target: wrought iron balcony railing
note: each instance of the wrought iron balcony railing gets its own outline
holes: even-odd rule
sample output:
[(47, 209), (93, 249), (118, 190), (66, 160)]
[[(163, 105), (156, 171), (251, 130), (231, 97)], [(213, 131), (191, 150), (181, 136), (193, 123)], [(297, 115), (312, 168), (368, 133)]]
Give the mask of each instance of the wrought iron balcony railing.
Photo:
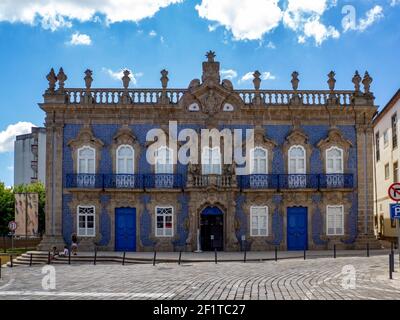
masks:
[(271, 189), (273, 190), (288, 189), (350, 189), (354, 188), (354, 181), (353, 174), (272, 174), (268, 175), (254, 174), (256, 175), (238, 176), (239, 185), (241, 189)]
[(101, 189), (181, 189), (187, 187), (201, 188), (215, 185), (219, 187), (230, 188), (239, 186), (241, 189), (266, 190), (297, 189), (350, 189), (354, 188), (354, 178), (353, 174), (257, 174), (244, 176), (204, 175), (198, 175), (190, 177), (186, 185), (186, 178), (180, 174), (75, 174), (66, 174), (66, 188)]
[(146, 188), (151, 189), (174, 189), (183, 188), (184, 184), (182, 175), (176, 174), (102, 174), (66, 174), (66, 188), (102, 189), (142, 189)]

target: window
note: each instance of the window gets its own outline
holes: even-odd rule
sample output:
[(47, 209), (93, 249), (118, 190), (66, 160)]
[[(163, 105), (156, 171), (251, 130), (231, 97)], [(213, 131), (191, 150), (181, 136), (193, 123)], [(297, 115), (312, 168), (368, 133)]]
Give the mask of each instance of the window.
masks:
[(78, 224), (77, 228), (78, 228), (77, 232), (78, 236), (85, 237), (94, 237), (95, 235), (95, 207), (93, 206), (78, 206), (78, 213), (77, 211), (78, 219)]
[(398, 172), (398, 162), (395, 162), (393, 166), (393, 181), (394, 183), (398, 183), (399, 179)]
[(156, 162), (155, 169), (155, 173), (158, 174), (173, 174), (173, 150), (167, 147), (162, 147), (157, 150), (156, 155), (155, 164)]
[(259, 236), (264, 237), (268, 236), (268, 207), (251, 207), (251, 236), (255, 237)]
[(196, 103), (191, 104), (188, 108), (188, 110), (191, 112), (196, 112), (200, 111), (200, 108), (198, 104)]
[(340, 235), (344, 235), (344, 207), (342, 206), (327, 206), (327, 235), (331, 236)]
[(234, 109), (233, 105), (226, 103), (223, 108), (223, 111), (226, 112), (233, 112), (234, 110)]
[(389, 164), (386, 164), (384, 169), (385, 171), (385, 180), (388, 180), (390, 177), (390, 169)]
[(203, 149), (202, 156), (202, 171), (203, 175), (221, 174), (221, 155), (220, 148), (218, 147), (212, 148), (206, 147)]
[(289, 173), (288, 182), (288, 188), (302, 188), (306, 187), (307, 183), (306, 170), (306, 152), (303, 146), (292, 146), (289, 150), (289, 160), (288, 169)]
[(395, 113), (392, 117), (391, 121), (392, 129), (392, 145), (393, 149), (397, 148), (398, 141), (397, 138), (397, 113)]
[(375, 136), (375, 140), (376, 156), (376, 161), (379, 162), (380, 160), (380, 136), (378, 131)]
[(125, 145), (121, 145), (117, 150), (117, 174), (134, 174), (134, 150), (131, 146)]
[(289, 150), (289, 174), (305, 174), (306, 172), (306, 153), (304, 147), (300, 146), (292, 146)]
[(173, 207), (156, 207), (156, 236), (159, 237), (172, 237), (173, 235)]
[(94, 174), (95, 172), (95, 149), (91, 147), (87, 146), (81, 147), (83, 148), (78, 149), (78, 166), (77, 170), (78, 174)]
[(388, 130), (386, 130), (383, 135), (384, 144), (384, 148), (388, 147), (389, 141)]
[(268, 152), (265, 148), (257, 147), (251, 151), (251, 174), (268, 174)]
[(327, 174), (342, 174), (343, 172), (343, 150), (334, 146), (326, 151), (326, 170)]

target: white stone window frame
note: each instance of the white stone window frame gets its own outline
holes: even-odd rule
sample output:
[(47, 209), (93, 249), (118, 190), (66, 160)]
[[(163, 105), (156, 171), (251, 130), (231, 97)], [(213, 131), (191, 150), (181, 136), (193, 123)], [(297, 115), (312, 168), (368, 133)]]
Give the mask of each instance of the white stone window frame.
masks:
[[(333, 146), (326, 150), (326, 173), (329, 174), (343, 174), (344, 172), (344, 150), (341, 148), (337, 146)], [(338, 159), (335, 157), (329, 156), (329, 152), (334, 150), (336, 150), (340, 151), (341, 155), (340, 157), (341, 165), (341, 169), (339, 173), (338, 171), (340, 170), (335, 170), (335, 161)], [(329, 168), (329, 160), (332, 159), (333, 161), (333, 168)]]
[[(219, 147), (213, 147), (215, 148), (208, 147), (204, 147), (202, 151), (201, 159), (202, 169), (202, 174), (205, 175), (221, 175), (222, 173), (222, 157), (221, 148)], [(219, 163), (213, 163), (214, 158), (215, 159), (214, 155), (214, 151), (218, 151), (218, 155)], [(218, 171), (214, 170), (218, 165)], [(205, 159), (209, 159), (209, 160), (206, 164)], [(209, 158), (211, 154), (211, 158), (210, 160)]]
[[(77, 173), (80, 174), (95, 174), (96, 172), (96, 149), (88, 145), (82, 145), (77, 151)], [(93, 158), (90, 159), (93, 161), (93, 172), (82, 172), (81, 163), (82, 158), (81, 157), (81, 151), (85, 150), (83, 149), (88, 149), (92, 151), (93, 151)], [(89, 158), (83, 159), (86, 160), (86, 169), (88, 168), (88, 162)], [(89, 171), (90, 170), (85, 170), (85, 171)]]
[[(156, 206), (155, 209), (155, 237), (158, 238), (173, 238), (174, 236), (174, 225), (175, 221), (174, 216), (174, 207), (172, 206)], [(166, 234), (166, 230), (170, 228), (166, 228), (166, 216), (171, 216), (171, 234)], [(161, 210), (170, 209), (172, 213), (167, 215), (165, 214), (160, 215), (158, 212), (159, 208)], [(158, 228), (158, 216), (163, 216), (163, 228)], [(158, 230), (162, 230), (162, 234), (158, 234)]]
[[(77, 208), (77, 235), (80, 237), (92, 238), (96, 237), (96, 207), (93, 205), (78, 205)], [(88, 227), (88, 221), (89, 220), (86, 218), (90, 216), (94, 217), (93, 218), (93, 228), (89, 228)], [(80, 213), (81, 209), (92, 209), (93, 213), (90, 214), (86, 213)], [(84, 228), (80, 228), (80, 217), (85, 217), (84, 222), (85, 224)], [(93, 229), (93, 234), (89, 234), (88, 231), (89, 229)], [(84, 229), (85, 231), (84, 233), (80, 233), (81, 229)]]
[[(327, 236), (344, 236), (345, 233), (344, 228), (344, 206), (342, 205), (327, 205), (326, 210), (326, 232)], [(334, 218), (334, 228), (333, 226), (334, 231), (333, 233), (329, 232), (330, 227), (329, 222), (330, 209), (337, 209), (340, 208), (341, 210), (341, 224), (342, 232), (340, 233), (337, 232), (337, 225), (336, 220), (337, 218), (335, 214)]]
[[(122, 174), (126, 175), (131, 174), (135, 174), (135, 150), (131, 145), (125, 144), (119, 145), (116, 151), (116, 174)], [(119, 160), (121, 160), (121, 159), (125, 161), (125, 165), (127, 168), (127, 164), (126, 163), (128, 159), (132, 160), (132, 172), (121, 172), (124, 171), (129, 171), (127, 170), (121, 170), (121, 168), (119, 166)], [(119, 156), (119, 151), (123, 148), (128, 148), (130, 149), (132, 153), (132, 157), (131, 158)]]
[[(251, 175), (260, 175), (265, 174), (267, 175), (269, 173), (268, 168), (269, 167), (268, 162), (269, 154), (268, 149), (258, 146), (252, 149), (251, 148), (250, 157), (250, 165), (251, 165), (250, 169)], [(265, 172), (261, 173), (257, 171), (255, 171), (254, 164), (255, 157), (255, 153), (257, 150), (261, 150), (266, 153), (264, 158), (258, 158), (259, 161), (263, 159), (265, 160)]]
[[(155, 174), (174, 174), (174, 156), (173, 149), (166, 146), (161, 146), (163, 147), (158, 148), (156, 153), (154, 170)], [(169, 157), (170, 163), (160, 163), (159, 161), (160, 157), (159, 156), (159, 152), (163, 150), (166, 150), (166, 155), (169, 154)], [(164, 167), (170, 166), (170, 170), (160, 170), (159, 166), (166, 166)], [(168, 161), (168, 157), (166, 157), (165, 160)], [(170, 172), (165, 172), (168, 171)]]
[[(268, 206), (251, 206), (250, 209), (250, 236), (253, 237), (259, 237), (257, 238), (264, 237), (269, 237), (269, 210)], [(265, 216), (266, 226), (265, 225), (266, 234), (262, 235), (260, 231), (264, 228), (260, 228), (260, 221), (258, 218), (257, 230), (257, 234), (254, 233), (253, 226), (253, 220), (256, 215), (259, 218), (263, 216)], [(258, 210), (261, 209), (265, 210), (265, 214), (260, 215), (259, 213), (255, 213), (255, 210)]]

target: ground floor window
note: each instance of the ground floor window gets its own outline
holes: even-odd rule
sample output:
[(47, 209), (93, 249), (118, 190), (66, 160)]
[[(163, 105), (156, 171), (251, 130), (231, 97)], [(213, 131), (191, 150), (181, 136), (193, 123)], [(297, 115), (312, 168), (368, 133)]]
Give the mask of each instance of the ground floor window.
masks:
[(95, 207), (93, 206), (78, 206), (77, 214), (78, 218), (78, 228), (77, 232), (78, 236), (85, 237), (94, 237), (95, 235)]
[(340, 235), (344, 235), (344, 207), (342, 206), (327, 206), (327, 235), (331, 236)]
[(268, 207), (264, 206), (265, 207), (251, 207), (251, 236), (255, 237), (258, 236), (268, 236)]
[(159, 237), (172, 237), (173, 235), (173, 207), (156, 207), (156, 236)]

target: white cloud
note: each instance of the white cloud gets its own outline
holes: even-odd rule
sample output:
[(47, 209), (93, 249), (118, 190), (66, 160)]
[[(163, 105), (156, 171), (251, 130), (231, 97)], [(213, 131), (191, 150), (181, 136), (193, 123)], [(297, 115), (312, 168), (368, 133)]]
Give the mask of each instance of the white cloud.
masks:
[(340, 34), (338, 30), (331, 26), (327, 27), (323, 24), (321, 23), (319, 18), (317, 17), (315, 18), (311, 18), (305, 23), (304, 28), (304, 38), (299, 39), (299, 43), (304, 43), (305, 39), (308, 38), (314, 38), (315, 42), (318, 46), (322, 44), (322, 42), (323, 42), (329, 38), (334, 38), (336, 39), (340, 37)]
[(220, 25), (231, 31), (235, 40), (258, 40), (262, 38), (264, 34), (269, 32), (278, 26), (282, 18), (282, 11), (278, 5), (278, 0), (202, 0), (201, 4), (195, 7), (200, 17), (212, 21), (217, 22), (217, 25), (209, 26), (210, 31), (215, 30), (216, 26)]
[(101, 69), (113, 79), (113, 80), (118, 81), (122, 81), (123, 74), (124, 70), (129, 70), (130, 72), (131, 83), (134, 85), (136, 85), (138, 81), (138, 77), (139, 78), (143, 76), (143, 73), (135, 73), (131, 70), (127, 68), (124, 68), (117, 71), (113, 71), (113, 70), (106, 68)]
[[(254, 70), (253, 72), (249, 72), (244, 75), (239, 81), (239, 83), (241, 83), (249, 81), (254, 79)], [(277, 78), (270, 72), (269, 72), (265, 71), (267, 72), (262, 72), (260, 78), (263, 80), (274, 80)]]
[(70, 45), (76, 46), (81, 45), (90, 46), (92, 43), (92, 41), (89, 35), (83, 34), (78, 33), (80, 32), (75, 32), (77, 33), (72, 34), (70, 41), (67, 43)]
[(9, 171), (13, 171), (14, 170), (14, 166), (8, 166), (7, 169)]
[(357, 29), (362, 32), (372, 25), (377, 21), (383, 18), (384, 16), (382, 7), (378, 5), (377, 5), (371, 9), (366, 13), (366, 17), (361, 19), (359, 25)]
[(11, 152), (14, 150), (14, 144), (15, 138), (17, 135), (28, 134), (26, 133), (31, 133), (31, 129), (32, 127), (36, 127), (35, 125), (29, 122), (17, 122), (19, 123), (9, 125), (6, 129), (0, 132), (0, 153)]
[(221, 70), (220, 73), (223, 78), (232, 80), (233, 79), (237, 77), (238, 75), (238, 74), (235, 70), (231, 69), (227, 69), (229, 70)]
[(157, 36), (157, 32), (153, 30), (152, 29), (149, 33), (150, 38), (151, 37), (153, 37)]
[(267, 45), (267, 48), (274, 49), (276, 49), (276, 45), (271, 41), (269, 41)]
[(97, 20), (97, 14), (104, 15), (106, 23), (113, 23), (125, 21), (137, 22), (145, 18), (154, 16), (160, 9), (176, 3), (182, 2), (184, 0), (88, 0), (84, 1), (80, 0), (17, 0), (0, 0), (0, 21), (17, 22), (33, 25), (40, 23), (43, 28), (54, 30), (63, 27), (69, 27), (72, 25), (71, 21), (76, 20), (83, 22)]
[(400, 4), (400, 0), (391, 0), (390, 5), (393, 7), (399, 4)]
[(340, 38), (340, 32), (332, 26), (327, 26), (321, 22), (322, 15), (331, 7), (336, 6), (337, 2), (336, 0), (315, 0), (311, 1), (307, 0), (289, 0), (287, 9), (285, 10), (283, 20), (284, 25), (290, 29), (298, 33), (298, 43), (306, 43), (308, 38), (314, 38), (316, 45), (321, 45), (326, 40), (330, 38)]

